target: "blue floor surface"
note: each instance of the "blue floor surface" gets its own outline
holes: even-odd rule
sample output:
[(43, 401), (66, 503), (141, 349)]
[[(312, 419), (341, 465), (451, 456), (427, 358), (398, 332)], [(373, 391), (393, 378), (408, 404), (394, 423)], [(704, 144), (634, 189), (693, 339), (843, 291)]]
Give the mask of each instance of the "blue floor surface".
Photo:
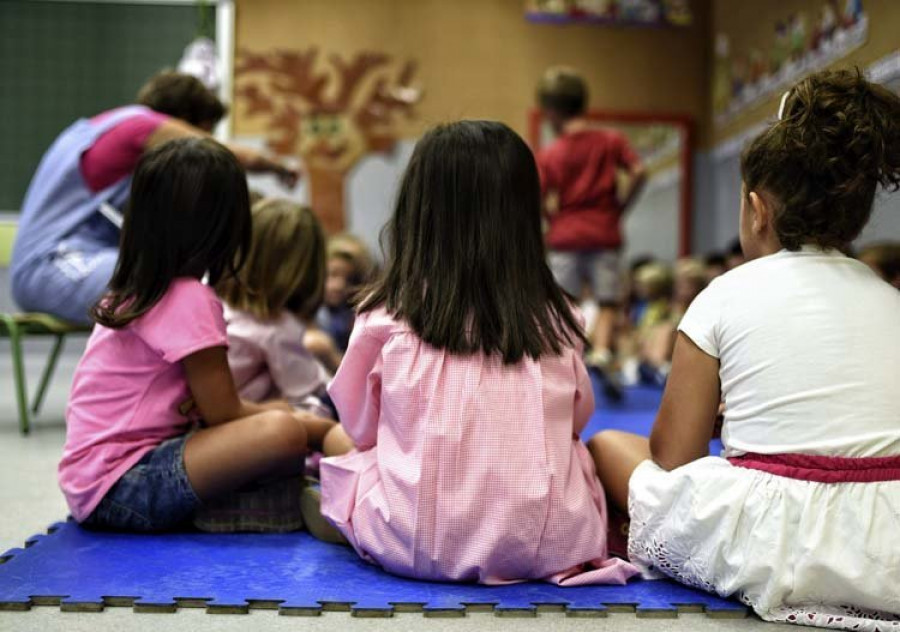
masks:
[[(100, 610), (106, 605), (133, 605), (136, 610), (170, 611), (179, 606), (205, 606), (209, 612), (243, 612), (252, 607), (278, 608), (283, 614), (315, 614), (328, 608), (349, 608), (359, 615), (388, 616), (396, 609), (421, 610), (427, 614), (461, 614), (471, 606), (492, 607), (497, 613), (532, 613), (542, 606), (562, 607), (572, 614), (603, 616), (607, 609), (625, 607), (645, 616), (674, 616), (686, 606), (722, 616), (743, 616), (747, 610), (740, 604), (667, 581), (633, 581), (625, 586), (596, 586), (564, 588), (537, 582), (491, 587), (469, 584), (428, 583), (395, 577), (360, 560), (350, 548), (319, 542), (304, 532), (280, 535), (183, 533), (160, 535), (142, 535), (88, 532), (71, 522), (58, 525), (52, 534), (34, 537), (25, 549), (14, 549), (0, 556), (0, 609), (23, 610), (39, 604), (58, 604), (65, 610)], [(660, 395), (659, 390), (639, 389), (630, 391), (624, 405), (613, 407), (603, 403), (584, 436), (608, 427), (648, 432)]]
[(496, 611), (533, 612), (540, 606), (557, 606), (575, 614), (603, 614), (609, 607), (626, 606), (643, 615), (675, 615), (680, 607), (691, 606), (716, 615), (741, 616), (746, 613), (742, 605), (667, 581), (633, 581), (625, 586), (593, 586), (564, 588), (537, 582), (490, 587), (473, 584), (446, 584), (415, 581), (396, 577), (362, 561), (350, 548), (318, 542), (306, 533), (275, 535), (217, 535), (189, 533), (154, 536), (88, 532), (69, 521), (49, 535), (35, 537), (27, 549), (7, 551), (8, 560), (0, 566), (0, 609), (22, 610), (36, 604), (57, 604), (68, 610), (99, 610), (105, 605), (134, 605), (137, 610), (172, 610), (178, 605), (204, 605), (212, 612), (244, 612), (249, 607), (276, 607), (286, 614), (311, 614), (339, 606), (350, 607), (356, 614), (389, 616), (394, 609), (421, 609), (426, 613), (463, 613), (468, 605), (491, 605)]
[[(582, 439), (586, 440), (599, 431), (607, 429), (614, 429), (649, 436), (662, 396), (662, 388), (649, 386), (640, 386), (627, 389), (625, 399), (620, 403), (612, 402), (603, 396), (599, 380), (593, 376), (597, 409), (582, 434)], [(710, 442), (710, 453), (716, 455), (720, 454), (722, 447), (721, 441), (717, 439)]]

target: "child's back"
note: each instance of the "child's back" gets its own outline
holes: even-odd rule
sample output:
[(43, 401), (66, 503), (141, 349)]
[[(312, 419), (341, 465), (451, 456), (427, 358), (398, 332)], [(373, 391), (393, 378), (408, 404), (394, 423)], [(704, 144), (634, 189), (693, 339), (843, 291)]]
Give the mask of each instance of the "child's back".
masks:
[(595, 408), (592, 388), (578, 349), (566, 348), (562, 354), (506, 365), (499, 356), (455, 355), (424, 343), (408, 326), (380, 310), (360, 315), (353, 335), (356, 351), (340, 369), (330, 392), (341, 413), (345, 428), (358, 442), (360, 453), (322, 470), (325, 484), (352, 471), (359, 476), (358, 487), (345, 487), (329, 498), (326, 509), (360, 553), (397, 573), (427, 579), (475, 580), (486, 583), (576, 575), (581, 564), (593, 560), (604, 567), (581, 576), (574, 583), (624, 580), (629, 574), (625, 563), (609, 562), (606, 567), (605, 504), (588, 453), (577, 437)]
[(592, 250), (602, 248), (620, 248), (623, 240), (620, 223), (623, 207), (618, 197), (618, 175), (620, 170), (638, 163), (637, 155), (630, 148), (623, 134), (610, 129), (584, 129), (575, 132), (564, 133), (539, 153), (538, 157), (545, 188), (557, 193), (558, 209), (548, 217), (547, 245), (552, 249), (565, 250)]
[(900, 295), (862, 263), (836, 252), (807, 247), (797, 252), (785, 251), (752, 261), (715, 280), (708, 289), (697, 298), (680, 327), (701, 349), (719, 358), (723, 400), (727, 408), (723, 437), (728, 457), (742, 453), (799, 453), (857, 457), (869, 457), (900, 453), (900, 427), (896, 402), (897, 376), (900, 364)]
[(287, 400), (292, 406), (323, 416), (332, 416), (330, 410), (322, 404), (320, 397), (325, 394), (325, 387), (330, 376), (323, 366), (307, 349), (303, 343), (306, 328), (299, 318), (286, 311), (276, 318), (264, 320), (249, 312), (234, 309), (225, 305), (225, 315), (228, 337), (228, 362), (241, 397), (255, 402), (277, 399)]

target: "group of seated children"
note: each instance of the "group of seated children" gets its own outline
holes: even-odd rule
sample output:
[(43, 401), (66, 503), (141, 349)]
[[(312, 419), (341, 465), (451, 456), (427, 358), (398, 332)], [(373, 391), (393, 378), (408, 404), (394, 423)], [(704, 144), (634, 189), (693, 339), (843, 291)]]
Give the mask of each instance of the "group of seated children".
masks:
[[(316, 315), (344, 256), (331, 254), (313, 214), (278, 200), (262, 200), (251, 212), (244, 173), (231, 152), (209, 139), (177, 140), (150, 151), (136, 169), (118, 264), (107, 295), (93, 310), (97, 325), (77, 370), (67, 415), (67, 441), (58, 476), (75, 520), (91, 528), (165, 532), (193, 520), (216, 530), (247, 506), (237, 497), (279, 486), (281, 496), (300, 497), (305, 454), (321, 449), (321, 502), (300, 503), (298, 523), (328, 520), (360, 556), (394, 573), (421, 579), (488, 583), (543, 580), (566, 586), (625, 582), (634, 575), (665, 576), (724, 595), (737, 595), (765, 619), (849, 629), (883, 630), (900, 625), (900, 425), (896, 374), (900, 363), (900, 294), (864, 264), (842, 254), (868, 221), (876, 188), (900, 185), (900, 99), (852, 72), (822, 72), (792, 87), (781, 118), (751, 144), (742, 158), (741, 243), (748, 263), (708, 283), (704, 267), (688, 260), (675, 266), (675, 298), (661, 307), (658, 269), (638, 270), (635, 348), (648, 363), (672, 364), (652, 437), (602, 432), (586, 447), (579, 437), (595, 407), (585, 361), (584, 320), (545, 262), (540, 181), (533, 153), (517, 134), (499, 122), (465, 121), (437, 126), (419, 141), (403, 178), (386, 235), (386, 267), (360, 294), (351, 336), (332, 382), (304, 338), (355, 317), (331, 302), (320, 319)], [(607, 500), (632, 519), (627, 560), (607, 554)], [(709, 456), (708, 444), (724, 400), (723, 457)]]

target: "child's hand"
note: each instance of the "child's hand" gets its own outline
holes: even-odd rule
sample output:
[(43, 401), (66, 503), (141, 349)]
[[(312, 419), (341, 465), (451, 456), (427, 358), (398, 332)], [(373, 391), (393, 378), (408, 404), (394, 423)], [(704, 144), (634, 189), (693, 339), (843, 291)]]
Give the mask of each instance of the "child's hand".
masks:
[(299, 422), (303, 424), (307, 434), (307, 444), (309, 448), (319, 451), (323, 449), (324, 442), (326, 435), (338, 424), (333, 420), (315, 415), (306, 411), (298, 410), (293, 410), (293, 415)]

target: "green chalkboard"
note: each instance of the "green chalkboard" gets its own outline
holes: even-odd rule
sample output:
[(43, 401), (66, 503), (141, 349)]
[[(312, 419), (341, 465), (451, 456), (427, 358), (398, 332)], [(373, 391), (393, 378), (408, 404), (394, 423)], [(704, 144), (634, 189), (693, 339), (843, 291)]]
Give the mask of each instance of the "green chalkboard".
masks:
[(160, 68), (176, 66), (184, 48), (196, 35), (200, 24), (198, 8), (192, 4), (179, 5), (96, 2), (64, 2), (49, 0), (0, 0), (0, 211), (18, 210), (32, 175), (43, 153), (62, 130), (78, 118), (92, 116), (106, 109), (130, 103), (143, 82)]

